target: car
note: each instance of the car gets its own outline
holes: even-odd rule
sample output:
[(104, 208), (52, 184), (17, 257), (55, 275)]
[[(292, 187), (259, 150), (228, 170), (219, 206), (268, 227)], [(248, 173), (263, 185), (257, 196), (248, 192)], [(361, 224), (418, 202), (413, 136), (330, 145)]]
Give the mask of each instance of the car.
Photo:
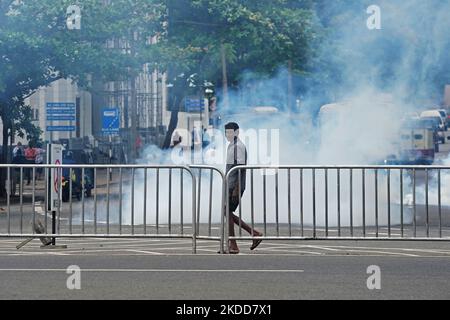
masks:
[(447, 124), (447, 128), (449, 128), (450, 126), (450, 109), (446, 110), (447, 114), (447, 118), (446, 120)]
[(438, 110), (441, 115), (441, 116), (443, 119), (445, 126), (445, 130), (449, 130), (448, 129), (450, 126), (450, 121), (448, 112), (444, 109), (440, 109)]
[(426, 110), (422, 112), (421, 111), (420, 118), (429, 118), (438, 117), (440, 118), (442, 122), (440, 125), (444, 131), (447, 130), (447, 123), (446, 125), (447, 118), (446, 111), (443, 109), (429, 109), (431, 110)]

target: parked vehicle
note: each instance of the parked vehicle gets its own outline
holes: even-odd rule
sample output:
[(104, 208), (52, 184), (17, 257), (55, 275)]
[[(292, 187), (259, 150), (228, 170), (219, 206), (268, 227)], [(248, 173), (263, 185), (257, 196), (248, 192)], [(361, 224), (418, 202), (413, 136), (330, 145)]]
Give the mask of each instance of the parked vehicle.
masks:
[(419, 120), (419, 126), (427, 128), (431, 130), (433, 134), (433, 141), (435, 148), (435, 152), (439, 152), (439, 144), (438, 146), (439, 141), (445, 140), (444, 132), (442, 131), (438, 120), (437, 119), (429, 118), (423, 118)]
[(449, 128), (450, 126), (450, 110), (447, 110), (447, 120), (446, 118), (447, 128)]
[(397, 155), (389, 155), (385, 161), (386, 164), (395, 165), (430, 165), (434, 162), (435, 154), (438, 150), (436, 123), (435, 121), (423, 120), (410, 120), (404, 122), (399, 135), (399, 139), (397, 143), (398, 152)]
[(446, 116), (446, 111), (442, 109), (435, 109), (431, 110), (426, 110), (422, 112), (421, 111), (420, 118), (430, 118), (439, 117), (442, 121), (441, 125), (444, 131), (445, 129), (446, 131), (446, 120), (447, 114)]
[(437, 127), (437, 132), (438, 138), (441, 143), (445, 143), (445, 136), (446, 126), (444, 121), (445, 117), (444, 119), (441, 114), (438, 110), (428, 110), (421, 113), (420, 118), (423, 120), (428, 120), (434, 122), (432, 125), (430, 122), (430, 126)]
[(438, 146), (435, 142), (435, 134), (433, 128), (428, 127), (423, 123), (417, 122), (409, 126), (405, 126), (403, 129), (400, 137), (402, 153), (403, 158), (408, 160), (415, 164), (431, 165), (434, 161), (436, 148)]
[(450, 122), (449, 115), (447, 111), (447, 110), (444, 109), (440, 109), (438, 110), (441, 115), (441, 116), (443, 119), (445, 126), (445, 130), (449, 130), (448, 129), (450, 126)]

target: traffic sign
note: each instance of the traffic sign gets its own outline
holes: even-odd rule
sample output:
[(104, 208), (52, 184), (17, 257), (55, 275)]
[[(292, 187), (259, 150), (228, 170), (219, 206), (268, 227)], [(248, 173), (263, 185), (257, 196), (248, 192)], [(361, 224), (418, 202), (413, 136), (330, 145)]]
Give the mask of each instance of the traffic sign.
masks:
[(119, 132), (120, 124), (120, 119), (119, 117), (120, 113), (118, 108), (104, 108), (102, 111), (102, 132), (107, 133), (117, 133)]
[(75, 107), (75, 103), (67, 102), (49, 102), (45, 105), (47, 105), (47, 108), (62, 108)]
[(48, 103), (47, 102), (46, 107), (47, 114), (71, 114), (75, 115), (76, 111), (75, 104), (73, 103)]
[(188, 112), (203, 112), (204, 110), (205, 104), (204, 99), (194, 99), (186, 98), (185, 101), (185, 111)]
[(48, 115), (47, 117), (47, 121), (75, 121), (75, 116), (72, 115), (68, 116), (62, 115), (52, 116), (54, 115)]
[(47, 109), (47, 115), (75, 115), (75, 109)]
[(75, 131), (75, 126), (47, 126), (46, 129), (48, 131), (66, 131), (64, 132), (71, 131)]
[[(50, 102), (46, 104), (46, 120), (51, 122), (53, 121), (76, 121), (76, 110), (75, 103), (65, 102)], [(75, 131), (75, 126), (69, 125), (61, 125), (61, 124), (53, 126), (50, 122), (50, 125), (46, 127), (47, 131), (60, 131), (64, 132)]]
[[(62, 194), (63, 193), (59, 191), (62, 189), (61, 181), (62, 177), (62, 168), (52, 168), (48, 178), (49, 180), (47, 184), (47, 192), (49, 200), (47, 204), (48, 205), (47, 210), (50, 211), (56, 211), (61, 204)], [(56, 144), (48, 144), (47, 149), (48, 158), (47, 159), (47, 164), (58, 165), (62, 165), (62, 145)]]

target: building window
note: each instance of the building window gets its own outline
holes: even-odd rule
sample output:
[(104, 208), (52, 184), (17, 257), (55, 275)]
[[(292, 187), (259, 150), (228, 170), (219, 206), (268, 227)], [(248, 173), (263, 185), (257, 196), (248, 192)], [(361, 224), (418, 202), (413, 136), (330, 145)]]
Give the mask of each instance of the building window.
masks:
[(32, 116), (33, 116), (33, 120), (35, 121), (39, 120), (39, 109), (33, 109)]

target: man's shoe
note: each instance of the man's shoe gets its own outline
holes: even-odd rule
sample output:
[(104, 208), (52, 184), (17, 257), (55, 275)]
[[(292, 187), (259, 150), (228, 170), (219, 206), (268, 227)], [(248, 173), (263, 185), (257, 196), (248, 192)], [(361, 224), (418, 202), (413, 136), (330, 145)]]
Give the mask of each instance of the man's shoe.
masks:
[[(252, 247), (251, 245), (250, 250), (254, 250), (255, 248), (259, 246), (259, 245), (262, 241), (262, 239), (255, 239), (254, 241), (253, 239)], [(263, 236), (263, 234), (258, 234), (257, 237), (259, 237)]]

